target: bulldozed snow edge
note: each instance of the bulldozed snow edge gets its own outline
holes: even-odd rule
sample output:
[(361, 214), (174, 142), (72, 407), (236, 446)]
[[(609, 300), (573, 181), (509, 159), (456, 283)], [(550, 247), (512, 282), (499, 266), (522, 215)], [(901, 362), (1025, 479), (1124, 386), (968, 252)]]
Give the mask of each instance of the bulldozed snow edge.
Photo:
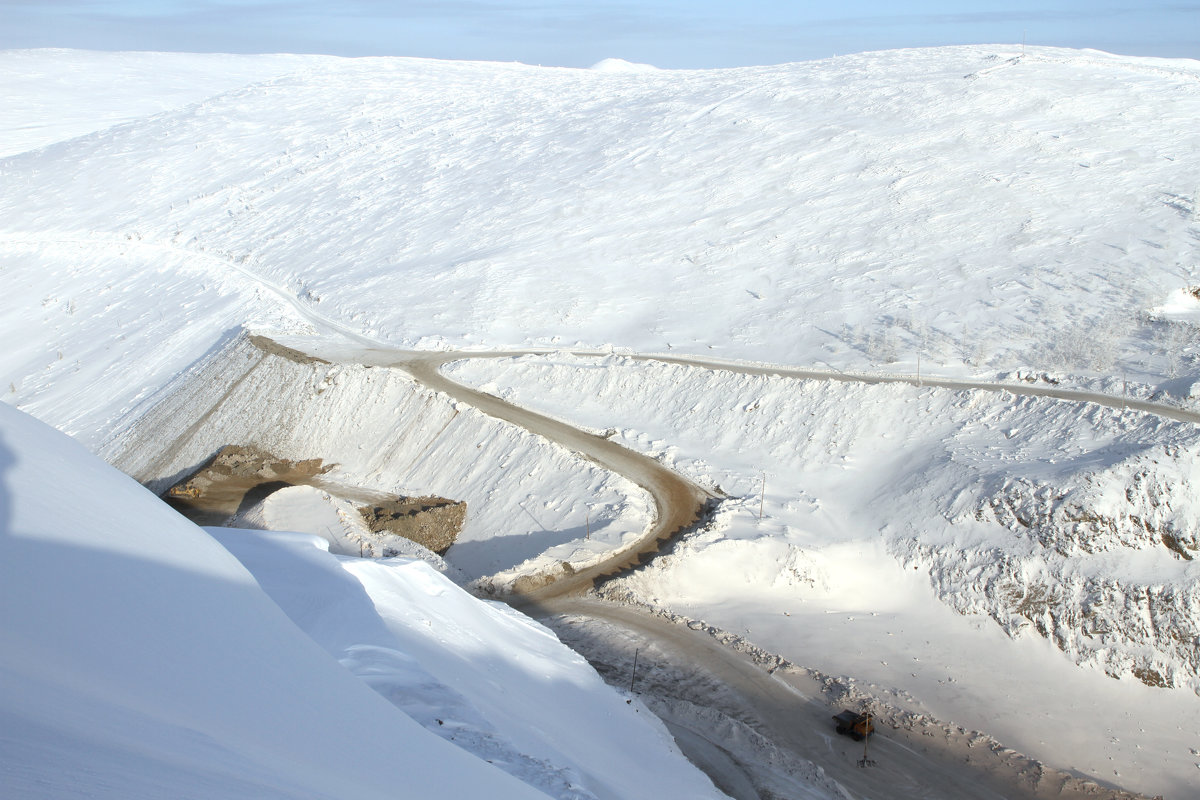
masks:
[[(722, 538), (784, 541), (797, 553), (778, 561), (773, 579), (804, 586), (827, 580), (805, 562), (804, 552), (873, 529), (881, 531), (888, 550), (905, 569), (923, 570), (939, 597), (961, 613), (987, 613), (1012, 637), (1031, 632), (1048, 638), (1077, 662), (1154, 685), (1200, 689), (1200, 596), (1199, 541), (1200, 428), (1132, 411), (983, 392), (788, 380), (610, 359), (616, 377), (578, 359), (525, 357), (505, 362), (465, 362), (452, 368), (455, 375), (578, 423), (599, 428), (617, 418), (630, 424), (614, 431), (617, 440), (656, 457), (702, 484), (723, 486), (743, 515), (763, 507), (774, 528), (751, 531), (728, 510), (723, 535), (692, 540), (692, 554)], [(758, 497), (770, 473), (768, 497)], [(840, 531), (827, 531), (831, 515)]]
[(159, 493), (196, 469), (222, 447), (234, 443), (259, 448), (280, 458), (298, 460), (317, 457), (333, 466), (321, 479), (333, 493), (380, 492), (415, 496), (433, 493), (466, 501), (468, 510), (465, 527), (445, 557), (471, 580), (501, 572), (508, 582), (567, 563), (582, 568), (640, 536), (650, 515), (645, 494), (640, 488), (545, 440), (425, 389), (400, 370), (354, 365), (336, 365), (263, 349), (249, 336), (239, 334), (191, 366), (103, 437), (99, 455)]

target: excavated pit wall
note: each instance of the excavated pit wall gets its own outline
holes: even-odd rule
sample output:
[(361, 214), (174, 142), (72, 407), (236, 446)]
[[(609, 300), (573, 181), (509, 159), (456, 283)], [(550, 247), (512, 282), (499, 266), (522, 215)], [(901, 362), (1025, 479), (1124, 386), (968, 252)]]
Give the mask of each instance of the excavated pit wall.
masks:
[(296, 462), (316, 458), (336, 466), (321, 477), (332, 484), (364, 490), (363, 502), (377, 525), (403, 524), (391, 509), (373, 515), (379, 493), (409, 497), (440, 496), (464, 501), (469, 510), (459, 540), (446, 557), (473, 579), (518, 566), (551, 547), (574, 540), (586, 513), (554, 498), (590, 497), (617, 509), (628, 528), (641, 529), (648, 511), (637, 487), (558, 446), (424, 388), (401, 370), (357, 365), (336, 365), (302, 355), (265, 340), (244, 335), (235, 337), (176, 377), (155, 396), (144, 411), (101, 444), (100, 456), (159, 494), (198, 469), (224, 446), (236, 443)]

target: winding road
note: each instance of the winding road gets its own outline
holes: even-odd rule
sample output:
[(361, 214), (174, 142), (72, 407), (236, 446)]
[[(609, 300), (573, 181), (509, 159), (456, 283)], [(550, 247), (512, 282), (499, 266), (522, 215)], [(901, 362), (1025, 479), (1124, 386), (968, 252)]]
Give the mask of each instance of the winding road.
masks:
[[(1016, 798), (1131, 798), (1137, 796), (1099, 786), (1029, 761), (1015, 753), (983, 748), (964, 757), (965, 744), (919, 731), (898, 729), (879, 736), (873, 753), (879, 768), (863, 771), (844, 740), (831, 736), (830, 709), (813, 677), (784, 670), (774, 675), (708, 635), (639, 610), (584, 596), (597, 580), (629, 569), (657, 551), (661, 544), (700, 522), (717, 496), (651, 459), (600, 437), (447, 378), (439, 371), (444, 364), (470, 358), (504, 358), (525, 355), (607, 357), (610, 353), (533, 350), (493, 352), (463, 351), (413, 352), (356, 341), (279, 337), (274, 342), (284, 349), (335, 363), (355, 363), (403, 370), (426, 387), (548, 439), (638, 484), (652, 495), (657, 515), (641, 538), (595, 566), (570, 574), (546, 576), (508, 599), (511, 604), (559, 629), (571, 618), (584, 618), (613, 626), (655, 648), (672, 668), (697, 674), (699, 683), (714, 681), (736, 695), (743, 715), (778, 747), (818, 764), (854, 797), (941, 800)], [(1115, 408), (1131, 408), (1178, 420), (1200, 423), (1200, 414), (1160, 404), (1054, 387), (908, 376), (859, 375), (677, 356), (625, 355), (633, 361), (654, 361), (754, 375), (776, 375), (792, 379), (907, 384), (961, 390), (980, 390), (1092, 403)], [(712, 733), (692, 728), (678, 741), (697, 763), (705, 763), (705, 752), (723, 744), (704, 737)], [(584, 654), (602, 661), (603, 651)]]
[[(829, 708), (812, 678), (785, 671), (770, 674), (745, 655), (722, 645), (707, 634), (634, 609), (583, 596), (596, 580), (619, 573), (643, 561), (665, 541), (700, 522), (717, 496), (650, 459), (599, 437), (446, 378), (439, 370), (446, 363), (471, 358), (498, 358), (528, 355), (611, 358), (613, 351), (534, 349), (502, 351), (410, 351), (397, 348), (323, 315), (289, 289), (222, 255), (132, 238), (54, 238), (8, 235), (0, 241), (25, 244), (54, 242), (150, 251), (206, 261), (236, 273), (288, 306), (317, 331), (313, 337), (275, 336), (276, 345), (333, 363), (355, 363), (403, 370), (427, 387), (557, 443), (645, 488), (654, 500), (655, 517), (640, 539), (592, 567), (530, 584), (513, 602), (555, 626), (574, 616), (614, 627), (656, 649), (672, 670), (700, 675), (700, 681), (722, 686), (738, 699), (739, 714), (779, 747), (819, 765), (853, 797), (940, 800), (1015, 798), (1128, 798), (1136, 796), (1099, 787), (1022, 760), (985, 752), (968, 755), (917, 731), (886, 731), (875, 744), (876, 770), (859, 770), (846, 742), (830, 734)], [(994, 383), (924, 376), (859, 374), (732, 361), (673, 354), (618, 354), (630, 361), (672, 363), (695, 368), (796, 379), (869, 383), (902, 383), (924, 387), (997, 392), (1132, 409), (1190, 423), (1200, 423), (1200, 414), (1164, 404), (1118, 396), (1022, 383)], [(692, 727), (679, 743), (698, 762), (713, 767), (707, 755), (724, 745), (712, 732)], [(729, 785), (745, 788), (747, 780), (731, 780)]]

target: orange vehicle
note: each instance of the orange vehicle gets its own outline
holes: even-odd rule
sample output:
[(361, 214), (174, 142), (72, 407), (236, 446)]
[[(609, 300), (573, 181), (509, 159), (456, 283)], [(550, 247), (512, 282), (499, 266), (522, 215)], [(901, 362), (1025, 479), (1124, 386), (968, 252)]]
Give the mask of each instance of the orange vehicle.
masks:
[(859, 742), (874, 733), (874, 726), (870, 715), (856, 712), (849, 710), (845, 710), (832, 717), (836, 723), (837, 734), (847, 735)]

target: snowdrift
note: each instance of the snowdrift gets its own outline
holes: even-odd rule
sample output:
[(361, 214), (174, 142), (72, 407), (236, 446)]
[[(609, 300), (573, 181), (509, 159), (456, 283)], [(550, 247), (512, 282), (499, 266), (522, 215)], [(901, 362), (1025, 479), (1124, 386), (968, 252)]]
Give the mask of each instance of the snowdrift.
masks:
[(78, 444), (6, 405), (0, 405), (3, 468), (0, 525), (0, 718), (0, 756), (7, 793), (26, 798), (157, 798), (165, 796), (272, 798), (348, 797), (377, 798), (492, 795), (527, 799), (544, 795), (424, 730), (357, 679), (301, 632), (225, 549), (128, 478), (91, 456)]
[(684, 760), (661, 724), (611, 691), (588, 665), (545, 629), (506, 607), (475, 600), (420, 560), (336, 558), (318, 535), (214, 529), (229, 551), (139, 486), (62, 435), (6, 405), (0, 405), (0, 683), (0, 764), (8, 793), (25, 798), (291, 797), (546, 797), (617, 800), (639, 794), (719, 797), (705, 778)]

